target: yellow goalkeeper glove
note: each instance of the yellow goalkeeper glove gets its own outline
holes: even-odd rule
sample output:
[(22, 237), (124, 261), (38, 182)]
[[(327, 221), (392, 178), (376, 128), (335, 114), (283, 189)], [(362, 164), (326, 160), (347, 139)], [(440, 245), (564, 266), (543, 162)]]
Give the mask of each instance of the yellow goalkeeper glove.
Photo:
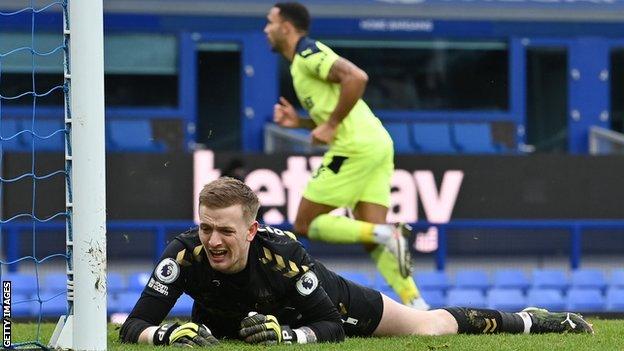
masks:
[(197, 346), (204, 347), (218, 344), (218, 340), (212, 335), (210, 329), (204, 325), (191, 322), (181, 325), (177, 323), (171, 324), (162, 324), (154, 335), (154, 345), (166, 345), (188, 347), (193, 347)]
[(279, 324), (276, 317), (269, 315), (265, 315), (252, 312), (245, 318), (241, 322), (241, 327), (239, 334), (247, 343), (256, 344), (260, 343), (268, 345), (282, 343), (292, 343), (294, 338), (294, 334), (292, 330), (289, 326)]

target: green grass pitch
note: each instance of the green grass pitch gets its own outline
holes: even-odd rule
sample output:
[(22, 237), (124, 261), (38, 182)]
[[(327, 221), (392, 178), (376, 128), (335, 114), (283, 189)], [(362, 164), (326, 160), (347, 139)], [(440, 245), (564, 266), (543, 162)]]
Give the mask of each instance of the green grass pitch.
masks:
[[(337, 350), (345, 351), (356, 350), (380, 350), (389, 351), (408, 350), (439, 351), (452, 350), (485, 350), (489, 351), (500, 350), (617, 350), (624, 349), (624, 342), (622, 338), (622, 330), (624, 330), (624, 320), (603, 320), (591, 319), (595, 330), (595, 335), (562, 335), (558, 334), (536, 335), (508, 335), (504, 334), (490, 335), (457, 335), (434, 337), (419, 337), (367, 338), (349, 338), (344, 343), (336, 344), (284, 345), (267, 347), (263, 346), (251, 346), (238, 341), (223, 341), (221, 345), (211, 349), (218, 350)], [(118, 326), (110, 324), (108, 330), (108, 350), (153, 350), (154, 346), (121, 344), (118, 340)], [(37, 339), (37, 324), (13, 323), (13, 342)], [(47, 342), (55, 326), (49, 322), (41, 326), (39, 340)], [(166, 349), (161, 347), (157, 350)], [(179, 348), (170, 348), (174, 350)]]

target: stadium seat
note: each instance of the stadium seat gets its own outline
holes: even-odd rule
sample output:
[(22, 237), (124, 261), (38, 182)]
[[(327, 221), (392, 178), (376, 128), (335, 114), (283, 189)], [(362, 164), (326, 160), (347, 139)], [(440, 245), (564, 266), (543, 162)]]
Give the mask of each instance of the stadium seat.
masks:
[(486, 308), (487, 304), (484, 296), (481, 290), (477, 289), (461, 289), (453, 288), (448, 291), (447, 296), (447, 306), (461, 306), (479, 308)]
[(413, 153), (417, 151), (414, 147), (411, 140), (410, 131), (409, 125), (405, 123), (384, 123), (384, 126), (391, 136), (393, 140), (395, 153)]
[(533, 277), (532, 286), (533, 288), (550, 289), (557, 289), (563, 292), (568, 286), (568, 281), (566, 275), (563, 270), (553, 269), (537, 269), (533, 271)]
[(41, 284), (41, 290), (47, 293), (55, 294), (67, 290), (67, 275), (64, 273), (50, 273), (45, 275), (43, 279), (43, 284)]
[(132, 292), (141, 292), (147, 284), (150, 278), (151, 274), (152, 273), (139, 272), (138, 273), (134, 273), (129, 275), (128, 280), (128, 290)]
[(165, 151), (165, 146), (160, 142), (154, 140), (152, 133), (151, 121), (147, 119), (130, 119), (126, 120), (109, 120), (107, 123), (107, 132), (109, 148), (114, 151), (162, 152)]
[(606, 297), (606, 310), (611, 311), (624, 312), (624, 288), (612, 288), (607, 290)]
[(454, 140), (460, 151), (466, 153), (496, 153), (501, 151), (494, 143), (492, 136), (491, 127), (489, 123), (456, 123), (453, 127)]
[(6, 139), (14, 136), (16, 137), (6, 140), (2, 140), (2, 149), (8, 151), (24, 151), (28, 150), (28, 145), (26, 145), (23, 138), (24, 134), (16, 135), (20, 131), (22, 130), (22, 125), (21, 121), (16, 119), (3, 118), (0, 120), (0, 124), (1, 138)]
[(418, 152), (425, 153), (432, 153), (453, 154), (457, 153), (457, 149), (452, 141), (450, 125), (447, 123), (426, 123), (412, 123), (412, 129), (413, 141), (416, 149)]
[(117, 312), (121, 312), (130, 313), (136, 303), (141, 295), (141, 292), (124, 292), (117, 295), (116, 304), (113, 309)]
[[(41, 151), (60, 151), (64, 150), (65, 133), (62, 119), (36, 119), (34, 125), (34, 132), (40, 137), (36, 137), (28, 133), (23, 134), (25, 142), (28, 148), (30, 148), (33, 141), (34, 140), (36, 150)], [(29, 122), (23, 124), (23, 128), (27, 129), (31, 129), (33, 123)]]
[(516, 269), (503, 269), (495, 271), (493, 281), (493, 287), (500, 289), (521, 289), (522, 291), (526, 291), (530, 285), (528, 280), (526, 276), (522, 270)]
[(421, 296), (429, 305), (431, 309), (436, 309), (441, 308), (447, 306), (446, 299), (442, 290), (436, 290), (420, 289)]
[(22, 318), (29, 317), (33, 315), (34, 306), (38, 306), (38, 303), (34, 301), (28, 301), (31, 299), (30, 296), (22, 294), (13, 293), (12, 298), (12, 302), (11, 313), (13, 318)]
[(450, 286), (447, 275), (444, 271), (424, 271), (420, 272), (417, 272), (414, 277), (417, 285), (421, 290), (439, 290), (445, 292)]
[(620, 288), (624, 289), (624, 269), (616, 269), (611, 272), (611, 276), (609, 280), (609, 287), (612, 288)]
[(454, 287), (460, 289), (479, 289), (483, 292), (489, 288), (489, 283), (488, 276), (486, 272), (481, 270), (466, 269), (464, 270), (457, 270), (455, 277), (455, 283)]
[(543, 308), (547, 309), (551, 311), (561, 311), (565, 310), (565, 302), (562, 294), (560, 290), (556, 289), (545, 289), (536, 288), (530, 289), (527, 293), (527, 305), (530, 306)]
[(579, 269), (572, 272), (571, 279), (571, 288), (590, 289), (598, 289), (604, 291), (606, 287), (606, 281), (603, 272), (599, 270), (595, 269)]
[(170, 312), (168, 316), (186, 316), (190, 317), (194, 301), (190, 296), (186, 294), (182, 294), (178, 299), (176, 303)]
[(114, 294), (122, 292), (126, 290), (126, 286), (123, 275), (119, 273), (112, 272), (108, 272), (107, 275), (107, 292), (113, 294)]
[(493, 288), (488, 291), (487, 296), (488, 308), (510, 312), (515, 312), (520, 311), (526, 307), (527, 307), (526, 299), (523, 294), (522, 290), (518, 289), (505, 289)]
[(599, 312), (604, 310), (606, 306), (605, 300), (600, 290), (596, 289), (582, 289), (572, 288), (568, 290), (567, 297), (567, 309), (573, 311), (588, 312)]
[(34, 275), (18, 273), (8, 273), (1, 276), (2, 280), (12, 282), (12, 292), (15, 294), (19, 294), (24, 295), (28, 297), (32, 297), (37, 291), (37, 283), (36, 276)]
[(375, 286), (374, 285), (370, 278), (369, 274), (364, 273), (360, 271), (341, 271), (337, 272), (337, 274), (346, 279), (363, 286), (372, 288)]

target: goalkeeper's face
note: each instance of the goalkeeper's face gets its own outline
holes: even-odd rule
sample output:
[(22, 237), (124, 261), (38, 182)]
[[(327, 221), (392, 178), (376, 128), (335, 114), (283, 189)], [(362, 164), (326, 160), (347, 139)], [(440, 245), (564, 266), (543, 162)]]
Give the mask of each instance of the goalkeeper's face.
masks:
[(199, 229), (199, 237), (203, 245), (212, 268), (223, 273), (236, 273), (241, 271), (246, 267), (250, 243), (253, 239), (258, 229), (258, 223), (254, 220), (250, 221), (245, 218), (241, 205), (234, 205), (229, 207), (217, 209), (201, 205), (199, 211), (200, 226)]

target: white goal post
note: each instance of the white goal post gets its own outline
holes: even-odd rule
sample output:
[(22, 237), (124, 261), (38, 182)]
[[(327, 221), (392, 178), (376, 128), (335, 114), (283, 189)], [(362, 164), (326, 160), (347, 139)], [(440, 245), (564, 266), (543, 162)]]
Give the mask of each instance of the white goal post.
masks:
[(49, 345), (54, 348), (78, 350), (107, 350), (106, 271), (106, 230), (104, 109), (103, 0), (68, 0), (64, 15), (64, 37), (68, 48), (65, 61), (65, 82), (69, 88), (65, 101), (65, 125), (70, 132), (66, 144), (65, 158), (67, 175), (66, 190), (67, 224), (66, 234), (68, 259), (67, 268), (67, 293), (68, 315), (60, 318)]

